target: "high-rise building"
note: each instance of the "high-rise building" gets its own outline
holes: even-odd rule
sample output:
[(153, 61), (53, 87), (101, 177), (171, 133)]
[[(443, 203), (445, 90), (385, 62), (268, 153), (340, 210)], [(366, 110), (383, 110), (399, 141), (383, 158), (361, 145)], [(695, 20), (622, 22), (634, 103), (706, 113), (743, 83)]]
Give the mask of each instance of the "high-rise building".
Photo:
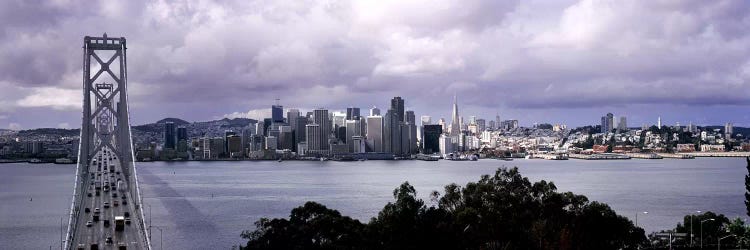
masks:
[(486, 130), (487, 129), (486, 124), (486, 120), (484, 119), (476, 119), (476, 124), (478, 128), (478, 133), (480, 133)]
[(187, 142), (188, 138), (187, 133), (187, 128), (183, 126), (181, 126), (177, 128), (177, 134), (176, 139), (177, 137), (177, 143), (176, 147), (178, 150), (178, 152), (186, 152), (187, 150)]
[(439, 139), (442, 134), (443, 130), (441, 125), (423, 125), (423, 132), (424, 133), (423, 140), (423, 152), (427, 154), (437, 153), (440, 152), (440, 144)]
[(450, 127), (450, 136), (457, 136), (460, 134), (461, 130), (460, 115), (459, 117), (457, 102), (457, 98), (455, 95), (454, 98), (452, 113), (452, 119)]
[(267, 136), (266, 138), (266, 142), (265, 149), (268, 150), (274, 151), (275, 150), (278, 148), (278, 141), (277, 137), (273, 136)]
[(346, 120), (355, 120), (359, 119), (360, 115), (360, 108), (353, 107), (349, 107), (346, 111)]
[(660, 115), (657, 120), (657, 125), (658, 129), (661, 129), (662, 125), (660, 124), (662, 124)]
[(401, 99), (403, 98), (396, 96), (398, 97), (394, 97), (391, 101), (391, 105), (390, 110), (394, 110), (395, 114), (397, 114), (399, 122), (403, 122), (405, 117), (404, 99)]
[(354, 152), (358, 151), (359, 145), (354, 145), (353, 139), (356, 137), (362, 137), (362, 125), (361, 120), (358, 119), (354, 120), (347, 120), (345, 129), (346, 135), (345, 134), (346, 139), (346, 143), (349, 149), (349, 152)]
[(441, 155), (445, 157), (446, 156), (456, 151), (455, 146), (454, 140), (453, 140), (455, 137), (445, 135), (441, 135), (439, 139), (439, 145), (440, 149), (439, 151)]
[(730, 139), (732, 138), (733, 132), (733, 124), (731, 123), (726, 123), (725, 126), (724, 130), (725, 134), (725, 138)]
[(272, 105), (272, 123), (284, 123), (283, 110), (283, 106), (279, 105)]
[(232, 157), (233, 158), (237, 157), (241, 157), (243, 151), (241, 141), (242, 141), (240, 136), (235, 135), (231, 135), (226, 137), (227, 151), (228, 156)]
[(420, 120), (421, 120), (421, 124), (420, 124), (421, 126), (428, 125), (432, 124), (431, 116), (423, 115)]
[(608, 133), (613, 131), (614, 127), (614, 117), (612, 113), (607, 113), (605, 116), (601, 117), (601, 133)]
[(371, 116), (367, 117), (366, 144), (367, 150), (371, 152), (384, 152), (383, 145), (383, 117), (378, 115), (376, 116)]
[(368, 116), (380, 116), (381, 114), (381, 112), (379, 108), (375, 107), (374, 107), (370, 109), (370, 115)]
[(164, 149), (176, 149), (176, 137), (175, 124), (172, 122), (165, 122), (164, 125)]
[(416, 118), (414, 112), (415, 111), (407, 110), (409, 111), (405, 111), (405, 119), (404, 121), (411, 124), (415, 124), (416, 126)]
[(227, 139), (231, 136), (235, 136), (236, 134), (234, 131), (230, 130), (225, 130), (224, 136), (223, 141), (224, 139), (224, 152), (230, 152), (228, 143), (229, 139)]
[(321, 141), (322, 136), (320, 135), (321, 129), (320, 130), (320, 125), (314, 123), (312, 124), (307, 124), (306, 127), (306, 142), (308, 149), (308, 151), (318, 153), (323, 150), (322, 147), (323, 143)]
[(283, 126), (279, 126), (279, 136), (277, 141), (278, 145), (278, 149), (284, 150), (288, 150), (293, 151), (296, 147), (294, 143), (294, 140), (292, 131), (292, 127), (288, 125), (281, 125)]
[(306, 140), (306, 126), (308, 122), (308, 118), (306, 117), (298, 117), (294, 120), (296, 120), (294, 129), (295, 139), (295, 143), (297, 143), (302, 142)]
[(401, 133), (399, 117), (397, 111), (392, 109), (389, 109), (383, 119), (384, 123), (383, 122), (384, 151), (389, 153), (400, 154), (402, 150), (401, 149)]
[[(315, 124), (319, 125), (320, 132), (316, 133), (319, 138), (317, 138), (317, 142), (320, 143), (319, 150), (329, 150), (328, 138), (331, 133), (332, 128), (330, 119), (328, 114), (328, 110), (324, 109), (315, 109), (313, 112), (313, 120)], [(310, 143), (308, 140), (308, 146), (310, 149)]]
[(620, 116), (619, 118), (618, 127), (617, 125), (618, 130), (622, 131), (626, 131), (628, 130), (627, 123), (627, 118), (624, 116)]

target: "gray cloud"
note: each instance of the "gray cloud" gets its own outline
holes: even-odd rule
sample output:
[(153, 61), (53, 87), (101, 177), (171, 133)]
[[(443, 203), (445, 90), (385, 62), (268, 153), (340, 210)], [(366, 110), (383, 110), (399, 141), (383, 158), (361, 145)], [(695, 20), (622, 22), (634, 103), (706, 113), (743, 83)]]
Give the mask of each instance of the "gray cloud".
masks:
[[(669, 108), (682, 105), (714, 107), (750, 105), (745, 97), (750, 96), (750, 4), (746, 1), (616, 1), (612, 0), (548, 1), (256, 1), (144, 1), (102, 2), (61, 0), (53, 1), (10, 1), (0, 4), (0, 87), (0, 113), (7, 121), (32, 126), (56, 126), (62, 123), (79, 124), (75, 109), (81, 105), (74, 95), (80, 88), (82, 36), (105, 33), (127, 37), (131, 98), (135, 123), (149, 122), (165, 116), (180, 116), (189, 120), (199, 120), (268, 107), (278, 97), (287, 107), (330, 108), (384, 106), (391, 96), (405, 96), (407, 105), (420, 113), (447, 116), (452, 95), (458, 94), (467, 111), (490, 117), (494, 112), (522, 114), (522, 110), (608, 107), (618, 109), (632, 105)], [(70, 119), (47, 121), (22, 116), (30, 108), (36, 113), (69, 112)], [(570, 124), (588, 123), (575, 120), (599, 115), (588, 113), (570, 117)]]

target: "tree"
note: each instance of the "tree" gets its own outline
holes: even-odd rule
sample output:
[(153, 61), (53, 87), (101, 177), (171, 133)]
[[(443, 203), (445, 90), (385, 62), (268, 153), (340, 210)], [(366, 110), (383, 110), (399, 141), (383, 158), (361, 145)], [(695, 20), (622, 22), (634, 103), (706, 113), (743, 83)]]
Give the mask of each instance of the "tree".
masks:
[(446, 185), (442, 198), (437, 191), (430, 194), (437, 204), (429, 207), (417, 196), (416, 189), (406, 181), (393, 191), (394, 202), (390, 202), (367, 224), (362, 224), (314, 202), (308, 202), (302, 207), (293, 209), (289, 219), (262, 219), (256, 222), (256, 230), (243, 232), (242, 237), (248, 240), (246, 249), (634, 249), (646, 243), (643, 230), (635, 227), (631, 221), (617, 214), (605, 203), (591, 202), (585, 197), (568, 192), (560, 193), (552, 182), (541, 181), (533, 183), (519, 173), (518, 168), (500, 168), (492, 175), (484, 175), (476, 182), (469, 182), (464, 187), (454, 184)]

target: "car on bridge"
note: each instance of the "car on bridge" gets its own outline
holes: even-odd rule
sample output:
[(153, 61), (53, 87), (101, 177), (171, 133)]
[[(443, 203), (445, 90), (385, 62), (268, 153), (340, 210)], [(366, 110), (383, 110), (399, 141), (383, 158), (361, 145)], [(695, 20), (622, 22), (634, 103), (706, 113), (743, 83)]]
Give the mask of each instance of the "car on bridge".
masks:
[(87, 221), (86, 226), (87, 227), (91, 227), (93, 225), (92, 221)]
[(109, 202), (104, 202), (103, 206), (105, 209), (110, 207), (110, 206)]

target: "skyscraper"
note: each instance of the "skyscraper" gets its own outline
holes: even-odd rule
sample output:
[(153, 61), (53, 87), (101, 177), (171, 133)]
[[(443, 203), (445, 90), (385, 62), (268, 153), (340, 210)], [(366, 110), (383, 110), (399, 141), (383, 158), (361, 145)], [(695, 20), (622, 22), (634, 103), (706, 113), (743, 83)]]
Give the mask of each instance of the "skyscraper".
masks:
[(606, 115), (601, 118), (601, 133), (608, 133), (613, 131), (614, 127), (614, 117), (612, 113), (607, 113)]
[(272, 105), (272, 122), (275, 123), (282, 123), (284, 122), (283, 111), (283, 106), (279, 105)]
[(623, 131), (624, 131), (628, 130), (627, 123), (627, 118), (625, 116), (621, 116), (619, 119), (618, 126), (617, 125), (618, 130)]
[(186, 152), (187, 150), (187, 139), (188, 139), (186, 127), (182, 126), (181, 126), (177, 128), (177, 133), (176, 138), (177, 138), (176, 142), (177, 142), (176, 148), (177, 148), (179, 152)]
[(421, 126), (428, 125), (432, 124), (431, 116), (430, 116), (425, 115), (421, 116), (421, 124), (420, 124)]
[(367, 117), (366, 143), (368, 151), (375, 152), (384, 152), (383, 145), (383, 117), (378, 115), (376, 116), (371, 116)]
[(450, 136), (457, 136), (459, 135), (461, 130), (460, 125), (461, 127), (460, 120), (459, 113), (458, 113), (457, 98), (455, 95), (454, 98), (452, 113), (452, 119), (450, 127)]
[(394, 110), (398, 117), (398, 122), (403, 122), (405, 114), (404, 101), (402, 98), (397, 96), (398, 97), (394, 97), (391, 101), (391, 105), (390, 109)]
[(401, 154), (401, 134), (400, 123), (398, 115), (396, 110), (389, 109), (383, 119), (384, 123), (383, 122), (384, 152), (390, 152), (388, 153)]
[[(316, 138), (316, 140), (320, 145), (315, 147), (321, 150), (329, 150), (328, 137), (331, 133), (332, 128), (330, 119), (328, 113), (328, 109), (315, 109), (313, 112), (313, 120), (315, 124), (319, 125), (319, 132), (315, 134), (320, 138)], [(312, 146), (308, 140), (308, 147)], [(308, 139), (310, 138), (308, 134)]]
[(346, 143), (349, 149), (349, 152), (356, 152), (358, 147), (355, 147), (353, 139), (356, 137), (362, 137), (362, 125), (361, 120), (357, 119), (355, 120), (347, 120), (346, 123)]
[(413, 124), (416, 124), (416, 120), (414, 111), (408, 110), (410, 111), (405, 111), (405, 122)]
[(301, 116), (294, 119), (296, 120), (294, 129), (295, 139), (295, 143), (306, 141), (306, 126), (308, 122), (308, 121), (307, 117), (303, 117)]
[(440, 144), (439, 140), (442, 133), (442, 125), (424, 125), (423, 128), (424, 135), (423, 138), (423, 152), (427, 154), (438, 153), (440, 150)]
[(353, 107), (349, 107), (346, 111), (346, 120), (354, 120), (359, 119), (360, 115), (360, 108)]
[(380, 109), (376, 107), (374, 107), (370, 109), (370, 116), (380, 116), (381, 114)]
[(724, 130), (725, 134), (725, 138), (730, 139), (732, 138), (733, 132), (733, 124), (731, 123), (726, 123), (725, 126)]
[(172, 122), (165, 122), (164, 125), (164, 149), (176, 149), (176, 145), (175, 124)]

